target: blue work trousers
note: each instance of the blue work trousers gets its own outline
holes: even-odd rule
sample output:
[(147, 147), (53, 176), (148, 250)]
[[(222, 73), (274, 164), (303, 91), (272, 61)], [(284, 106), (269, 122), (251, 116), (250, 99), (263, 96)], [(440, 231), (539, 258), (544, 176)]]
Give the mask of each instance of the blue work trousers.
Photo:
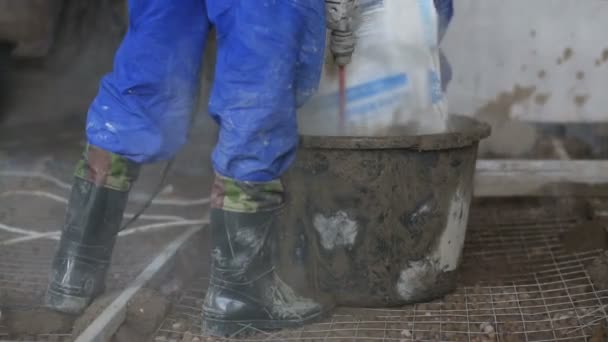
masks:
[(129, 4), (130, 20), (128, 31), (115, 57), (113, 71), (102, 79), (99, 92), (89, 109), (86, 130), (89, 143), (139, 163), (155, 162), (172, 158), (185, 142), (198, 89), (203, 53), (210, 28), (215, 27), (218, 45), (216, 71), (209, 106), (210, 114), (220, 126), (219, 139), (212, 156), (213, 166), (219, 174), (236, 180), (262, 182), (277, 179), (293, 161), (297, 144), (296, 108), (315, 92), (320, 77), (325, 48), (325, 16), (323, 0), (130, 0)]

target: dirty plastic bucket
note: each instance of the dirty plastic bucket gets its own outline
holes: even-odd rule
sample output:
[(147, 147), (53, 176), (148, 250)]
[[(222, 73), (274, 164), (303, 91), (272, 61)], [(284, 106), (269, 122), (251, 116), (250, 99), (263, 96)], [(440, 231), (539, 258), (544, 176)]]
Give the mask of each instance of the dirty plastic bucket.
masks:
[(388, 307), (430, 300), (444, 295), (454, 288), (464, 242), (473, 187), (473, 181), (479, 140), (490, 135), (490, 127), (471, 118), (454, 116), (450, 119), (448, 132), (443, 134), (376, 137), (335, 137), (303, 136), (296, 161), (284, 179), (289, 197), (281, 218), (280, 268), (283, 277), (303, 294), (312, 295), (320, 293), (332, 295), (337, 305), (375, 307)]

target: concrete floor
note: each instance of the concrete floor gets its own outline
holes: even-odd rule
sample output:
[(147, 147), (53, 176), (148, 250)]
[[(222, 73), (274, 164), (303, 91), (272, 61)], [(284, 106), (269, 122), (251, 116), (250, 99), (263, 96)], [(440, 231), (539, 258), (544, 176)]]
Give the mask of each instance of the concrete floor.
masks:
[[(339, 309), (326, 321), (295, 331), (254, 335), (250, 341), (479, 341), (587, 341), (593, 334), (598, 321), (606, 318), (608, 291), (596, 288), (590, 279), (585, 266), (602, 252), (596, 249), (574, 254), (565, 250), (560, 236), (586, 218), (578, 206), (553, 200), (540, 201), (502, 201), (478, 204), (472, 212), (460, 283), (456, 292), (440, 301), (395, 309)], [(0, 128), (0, 261), (0, 307), (28, 307), (40, 305), (46, 284), (50, 261), (56, 247), (56, 235), (45, 235), (60, 230), (73, 167), (83, 147), (82, 120), (77, 117), (53, 123), (23, 125)], [(184, 229), (177, 221), (184, 219), (197, 220), (207, 213), (204, 205), (174, 205), (206, 197), (212, 177), (208, 159), (214, 137), (205, 118), (201, 116), (195, 123), (189, 144), (180, 154), (160, 198), (165, 204), (153, 205), (135, 226), (141, 227), (166, 223), (171, 226), (132, 234), (119, 239), (108, 281), (110, 291), (124, 288), (171, 238)], [(206, 277), (203, 271), (196, 280), (188, 284), (176, 297), (174, 307), (157, 332), (154, 341), (186, 341), (199, 333), (201, 303), (205, 292)], [(135, 189), (128, 211), (135, 212), (158, 183), (163, 164), (146, 167)], [(0, 326), (0, 340), (71, 341), (70, 335), (10, 336), (6, 327)]]
[[(526, 341), (604, 341), (593, 339), (598, 333), (598, 323), (607, 318), (608, 289), (594, 286), (586, 267), (603, 251), (594, 249), (573, 253), (566, 248), (561, 237), (586, 219), (575, 202), (548, 200), (495, 201), (476, 203), (472, 210), (459, 283), (456, 291), (437, 301), (396, 308), (360, 309), (339, 308), (326, 320), (300, 329), (273, 333), (265, 333), (242, 327), (252, 335), (238, 341), (428, 341), (507, 342)], [(204, 275), (189, 284), (177, 300), (171, 312), (157, 332), (154, 342), (190, 341), (197, 336), (202, 341), (219, 341), (200, 336), (200, 318), (207, 280)]]
[[(19, 125), (0, 129), (0, 309), (29, 309), (41, 305), (48, 280), (51, 259), (57, 246), (58, 233), (61, 229), (74, 166), (84, 146), (81, 120), (75, 118), (56, 123)], [(145, 214), (119, 237), (107, 281), (108, 291), (120, 290), (127, 286), (160, 251), (179, 234), (193, 225), (202, 225), (207, 212), (206, 200), (212, 178), (208, 160), (209, 144), (201, 146), (202, 135), (194, 135), (190, 143), (178, 157), (161, 193)], [(158, 185), (164, 164), (145, 167), (131, 195), (127, 211), (131, 215), (140, 209)], [(0, 322), (0, 340), (45, 340), (70, 339), (68, 335), (19, 336), (9, 335), (9, 331)]]

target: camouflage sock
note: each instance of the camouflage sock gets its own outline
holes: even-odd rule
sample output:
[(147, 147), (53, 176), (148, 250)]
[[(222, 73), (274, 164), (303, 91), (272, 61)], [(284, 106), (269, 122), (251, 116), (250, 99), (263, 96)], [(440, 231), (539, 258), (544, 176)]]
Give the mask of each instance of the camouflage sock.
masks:
[(216, 175), (212, 190), (212, 208), (241, 213), (252, 213), (277, 210), (283, 206), (284, 200), (284, 189), (280, 180), (276, 180), (268, 182), (246, 182), (234, 180), (220, 175)]
[(103, 187), (119, 191), (129, 191), (132, 185), (137, 178), (140, 168), (138, 164), (126, 158), (88, 144), (87, 145), (81, 158), (76, 167), (75, 176), (93, 183), (98, 187)]

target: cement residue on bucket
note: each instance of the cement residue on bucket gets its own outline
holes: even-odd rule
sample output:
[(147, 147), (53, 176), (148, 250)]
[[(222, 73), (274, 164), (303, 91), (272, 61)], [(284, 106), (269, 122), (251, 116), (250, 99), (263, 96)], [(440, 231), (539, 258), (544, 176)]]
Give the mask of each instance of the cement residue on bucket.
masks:
[(431, 287), (436, 280), (437, 276), (440, 272), (435, 261), (428, 259), (422, 259), (424, 260), (414, 261), (409, 263), (409, 267), (401, 272), (401, 274), (397, 283), (397, 291), (402, 298), (407, 301), (414, 301), (419, 295), (422, 292), (426, 289)]
[(452, 117), (449, 132), (435, 135), (413, 135), (377, 137), (345, 137), (303, 136), (295, 163), (284, 178), (286, 188), (298, 196), (291, 196), (281, 221), (282, 228), (281, 271), (287, 275), (286, 279), (297, 279), (298, 290), (318, 289), (333, 296), (338, 305), (376, 307), (397, 306), (413, 302), (434, 299), (449, 292), (456, 284), (456, 273), (466, 230), (478, 142), (491, 132), (488, 126), (466, 117)]
[(471, 191), (466, 192), (459, 188), (454, 195), (450, 204), (446, 227), (444, 232), (440, 238), (439, 245), (436, 251), (436, 256), (439, 261), (439, 266), (442, 271), (452, 271), (456, 270), (462, 253), (462, 249), (464, 245), (471, 198)]
[(321, 214), (315, 215), (313, 223), (315, 228), (320, 236), (322, 246), (327, 250), (332, 250), (336, 247), (352, 247), (354, 244), (356, 239), (358, 228), (357, 222), (351, 219), (345, 211), (339, 211), (332, 216), (326, 217)]
[(468, 218), (470, 196), (459, 188), (455, 193), (450, 203), (448, 216), (445, 229), (439, 239), (439, 241), (431, 255), (423, 259), (410, 262), (407, 268), (402, 271), (396, 286), (399, 294), (405, 301), (416, 301), (421, 293), (425, 293), (426, 289), (434, 287), (442, 273), (455, 271), (458, 265), (465, 239), (466, 229)]

